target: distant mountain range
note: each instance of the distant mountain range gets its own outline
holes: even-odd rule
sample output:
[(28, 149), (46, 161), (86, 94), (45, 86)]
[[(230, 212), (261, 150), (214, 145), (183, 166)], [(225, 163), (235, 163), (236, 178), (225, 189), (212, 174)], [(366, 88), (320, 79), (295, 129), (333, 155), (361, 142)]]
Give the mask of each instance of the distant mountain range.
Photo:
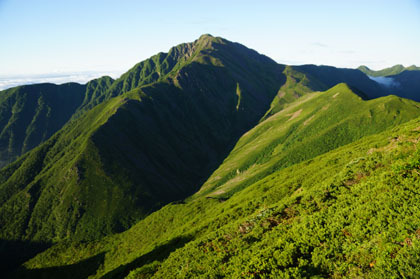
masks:
[[(418, 212), (405, 207), (417, 201), (415, 182), (420, 174), (415, 171), (419, 166), (417, 146), (420, 121), (420, 74), (419, 68), (396, 66), (376, 72), (364, 66), (354, 69), (310, 65), (294, 66), (282, 65), (240, 44), (204, 34), (194, 42), (179, 45), (139, 63), (115, 80), (105, 76), (82, 85), (76, 83), (24, 85), (0, 91), (0, 214), (0, 261), (12, 278), (193, 278), (232, 278), (385, 276), (394, 274), (392, 264), (406, 266), (400, 273), (409, 277), (418, 271), (410, 263), (415, 260), (415, 253), (406, 242), (416, 243)], [(392, 227), (397, 221), (400, 229)]]
[(374, 77), (383, 77), (397, 75), (405, 71), (420, 71), (420, 67), (415, 66), (417, 65), (412, 65), (408, 67), (404, 67), (403, 65), (399, 64), (391, 67), (376, 71), (371, 69), (366, 66), (363, 65), (357, 68), (363, 72), (367, 75)]

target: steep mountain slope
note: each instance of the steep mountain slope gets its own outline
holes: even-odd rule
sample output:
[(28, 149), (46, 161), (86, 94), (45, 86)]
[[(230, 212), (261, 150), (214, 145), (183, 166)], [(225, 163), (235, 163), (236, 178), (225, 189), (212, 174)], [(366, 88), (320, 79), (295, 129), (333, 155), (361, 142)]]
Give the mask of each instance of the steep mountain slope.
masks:
[(103, 77), (89, 81), (86, 85), (86, 87), (83, 101), (75, 113), (72, 118), (76, 118), (86, 111), (90, 109), (96, 105), (100, 103), (99, 98), (108, 91), (114, 82), (112, 78), (108, 76), (103, 76)]
[(218, 38), (203, 36), (193, 44), (194, 53), (187, 52), (188, 62), (161, 81), (140, 87), (102, 102), (67, 125), (46, 142), (0, 172), (0, 235), (2, 239), (14, 239), (48, 241), (57, 241), (69, 238), (92, 239), (129, 228), (132, 224), (168, 202), (184, 198), (194, 193), (225, 157), (241, 134), (256, 124), (268, 108), (279, 87), (284, 83), (283, 68), (270, 59), (240, 45)]
[[(139, 63), (115, 81), (107, 76), (90, 82), (86, 86), (74, 85), (80, 89), (79, 99), (54, 115), (59, 119), (66, 112), (64, 120), (37, 138), (27, 151), (39, 143), (44, 142), (0, 171), (0, 260), (9, 268), (29, 258), (52, 244), (61, 243), (27, 264), (28, 268), (49, 268), (27, 273), (31, 277), (45, 273), (47, 277), (69, 276), (83, 278), (95, 273), (106, 278), (121, 278), (134, 268), (141, 267), (132, 276), (148, 273), (170, 278), (171, 266), (179, 271), (180, 278), (190, 272), (176, 263), (183, 254), (188, 259), (194, 249), (173, 251), (199, 239), (203, 241), (224, 226), (236, 229), (233, 220), (250, 217), (261, 205), (249, 198), (270, 199), (260, 187), (268, 179), (273, 179), (282, 195), (273, 196), (271, 204), (287, 200), (303, 179), (309, 188), (314, 181), (326, 180), (327, 172), (335, 172), (354, 155), (347, 150), (338, 161), (331, 154), (327, 162), (321, 164), (325, 171), (318, 176), (315, 172), (320, 165), (302, 161), (310, 159), (357, 140), (400, 124), (420, 115), (420, 104), (393, 96), (364, 101), (391, 93), (358, 70), (311, 65), (284, 66), (239, 44), (206, 35), (192, 43), (182, 44)], [(210, 267), (215, 263), (225, 266), (222, 271), (214, 267), (214, 272), (230, 277), (274, 275), (273, 271), (250, 270), (241, 275), (238, 270), (227, 268), (224, 264), (230, 261), (230, 256), (211, 259), (198, 253)], [(48, 112), (41, 105), (40, 113), (25, 114), (26, 123), (10, 127), (32, 127), (37, 134)], [(293, 261), (300, 256), (293, 254), (287, 263), (293, 262), (292, 271), (330, 274), (331, 267), (304, 267), (303, 271)], [(238, 244), (252, 228), (241, 223)], [(252, 256), (245, 253), (235, 257), (245, 268), (242, 258), (251, 263)], [(142, 219), (135, 227), (122, 234), (100, 238), (127, 229)], [(314, 176), (305, 177), (303, 168), (308, 165)], [(254, 239), (248, 237), (245, 241), (252, 252)], [(263, 229), (277, 219), (267, 219)], [(208, 248), (217, 251), (219, 247), (210, 243)], [(286, 182), (273, 178), (278, 173)], [(12, 100), (9, 109), (20, 103)], [(196, 268), (192, 276), (202, 274)], [(234, 204), (236, 197), (244, 204)], [(159, 210), (164, 204), (176, 202)], [(161, 267), (161, 262), (173, 254)], [(66, 267), (53, 267), (73, 263)], [(284, 169), (292, 171), (291, 177)]]
[(6, 90), (0, 92), (0, 168), (12, 162), (19, 156), (39, 145), (64, 126), (74, 115), (77, 111), (82, 112), (87, 108), (86, 104), (98, 94), (108, 89), (113, 81), (110, 77), (103, 77), (91, 81), (85, 85), (81, 85), (76, 83), (68, 83), (60, 85), (48, 84), (40, 84), (20, 86)]
[(225, 200), (210, 199), (203, 197), (192, 200), (184, 204), (171, 204), (150, 215), (126, 232), (88, 243), (60, 243), (27, 262), (21, 270), (15, 274), (16, 278), (45, 278), (49, 277), (72, 278), (165, 278), (214, 278), (218, 277), (237, 278), (265, 278), (282, 277), (305, 278), (313, 276), (338, 278), (361, 277), (367, 278), (418, 277), (420, 213), (418, 209), (418, 185), (420, 162), (419, 144), (420, 134), (420, 118), (376, 135), (370, 136), (319, 156), (273, 173)]
[(395, 84), (396, 85), (387, 90), (393, 94), (403, 97), (411, 99), (416, 101), (420, 101), (420, 71), (405, 71), (397, 75), (390, 76)]
[(283, 72), (287, 79), (285, 83), (278, 92), (264, 118), (265, 119), (270, 116), (286, 107), (290, 103), (296, 100), (306, 94), (316, 91), (324, 91), (340, 83), (345, 83), (352, 87), (352, 90), (365, 99), (370, 99), (391, 94), (389, 88), (382, 87), (381, 85), (369, 78), (358, 70), (350, 69), (344, 69), (327, 66), (304, 65), (302, 66), (286, 66)]
[(306, 74), (317, 80), (321, 83), (322, 87), (314, 89), (324, 91), (340, 83), (345, 83), (357, 90), (359, 95), (363, 94), (365, 98), (370, 98), (368, 99), (376, 98), (391, 94), (383, 90), (377, 83), (373, 81), (364, 74), (357, 70), (352, 69), (338, 68), (327, 66), (303, 65), (301, 66), (294, 66), (296, 70)]
[(0, 165), (2, 166), (13, 161), (19, 156), (47, 139), (67, 122), (80, 104), (82, 103), (85, 87), (75, 83), (62, 84), (64, 85), (42, 84), (14, 87), (16, 88), (5, 90), (0, 93)]
[(391, 67), (376, 71), (372, 70), (366, 66), (363, 65), (357, 68), (359, 70), (366, 74), (366, 75), (374, 77), (387, 76), (397, 75), (405, 71), (420, 71), (420, 67), (417, 67), (414, 65), (407, 67), (402, 66), (404, 65), (399, 64)]
[(252, 184), (277, 170), (293, 165), (354, 141), (364, 136), (380, 132), (389, 127), (397, 125), (420, 115), (420, 104), (393, 96), (389, 96), (367, 101), (358, 96), (345, 84), (339, 84), (325, 92), (312, 93), (301, 98), (281, 111), (262, 122), (243, 136), (238, 142), (230, 154), (204, 185), (196, 195), (223, 196)]
[[(135, 88), (159, 81), (164, 81), (173, 76), (183, 67), (189, 64), (195, 59), (202, 59), (195, 56), (205, 57), (204, 53), (210, 49), (213, 53), (205, 59), (218, 59), (216, 52), (205, 38), (213, 38), (209, 35), (203, 35), (201, 40), (194, 43), (185, 43), (170, 49), (168, 53), (160, 53), (144, 61), (140, 62), (114, 82), (110, 77), (104, 77), (90, 81), (86, 86), (73, 83), (59, 86), (49, 85), (31, 85), (13, 88), (0, 93), (1, 98), (0, 103), (2, 119), (0, 126), (2, 130), (0, 137), (0, 166), (4, 166), (47, 139), (65, 124), (70, 118), (74, 119), (105, 100), (122, 94)], [(289, 103), (309, 92), (325, 90), (339, 83), (344, 82), (356, 89), (367, 98), (374, 98), (391, 94), (419, 101), (420, 99), (417, 89), (418, 78), (415, 66), (405, 68), (404, 75), (395, 77), (398, 87), (389, 88), (380, 85), (366, 77), (357, 70), (336, 68), (327, 66), (306, 65), (302, 66), (279, 66), (278, 68), (287, 80), (277, 93), (272, 102), (270, 110), (266, 112), (266, 117), (281, 110)], [(230, 57), (231, 64), (226, 66), (237, 71), (249, 66), (233, 60), (237, 58)], [(223, 50), (224, 56), (232, 50), (228, 47)], [(244, 47), (237, 44), (230, 44), (236, 46), (236, 51)], [(252, 76), (248, 76), (251, 82), (255, 81)], [(212, 40), (224, 41), (220, 37)], [(406, 73), (410, 69), (410, 74)]]
[[(223, 66), (230, 70), (241, 71), (246, 70), (242, 67), (250, 67), (254, 66), (264, 71), (258, 63), (268, 63), (268, 67), (272, 68), (275, 67), (272, 60), (262, 56), (254, 52), (249, 52), (249, 49), (239, 44), (230, 42), (227, 45), (227, 40), (206, 34), (194, 42), (181, 44), (172, 48), (166, 53), (161, 52), (154, 56), (137, 64), (115, 81), (109, 89), (96, 97), (90, 101), (98, 103), (113, 97), (117, 96), (136, 88), (159, 81), (164, 81), (169, 78), (173, 78), (183, 67), (193, 62), (208, 63), (218, 66)], [(250, 82), (255, 80), (254, 76), (249, 76)], [(235, 61), (240, 58), (244, 61)], [(276, 68), (280, 70), (281, 66)], [(226, 65), (220, 63), (227, 63)]]

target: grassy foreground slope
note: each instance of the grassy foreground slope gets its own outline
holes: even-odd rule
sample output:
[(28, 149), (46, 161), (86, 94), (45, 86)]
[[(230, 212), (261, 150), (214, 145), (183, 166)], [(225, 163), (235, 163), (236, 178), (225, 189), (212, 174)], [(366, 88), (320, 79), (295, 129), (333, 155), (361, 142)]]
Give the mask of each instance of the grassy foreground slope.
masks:
[(382, 278), (399, 277), (414, 278), (419, 276), (420, 218), (419, 202), (420, 156), (419, 146), (420, 136), (420, 118), (381, 133), (367, 137), (314, 158), (275, 172), (226, 199), (200, 197), (183, 204), (171, 204), (153, 213), (124, 233), (113, 235), (99, 241), (84, 243), (60, 243), (27, 262), (21, 270), (14, 275), (18, 278), (214, 278), (271, 278), (275, 277), (306, 278), (311, 276), (340, 278), (347, 277)]
[[(284, 79), (281, 73), (282, 67), (268, 58), (241, 45), (209, 36), (203, 36), (193, 44), (195, 52), (184, 65), (163, 80), (143, 86), (104, 101), (68, 124), (43, 144), (0, 171), (0, 238), (7, 240), (25, 240), (55, 242), (70, 238), (77, 239), (93, 239), (115, 232), (123, 231), (151, 212), (172, 201), (182, 199), (194, 193), (228, 153), (241, 134), (256, 124), (263, 115)], [(88, 96), (86, 104), (95, 99)]]
[(205, 195), (210, 196), (226, 196), (256, 182), (275, 171), (314, 157), (343, 145), (350, 143), (364, 136), (377, 133), (391, 127), (407, 121), (420, 115), (420, 104), (413, 101), (404, 99), (394, 96), (388, 96), (366, 101), (357, 95), (345, 84), (340, 84), (324, 92), (317, 92), (306, 95), (276, 114), (268, 118), (242, 136), (230, 154), (206, 182), (195, 196)]

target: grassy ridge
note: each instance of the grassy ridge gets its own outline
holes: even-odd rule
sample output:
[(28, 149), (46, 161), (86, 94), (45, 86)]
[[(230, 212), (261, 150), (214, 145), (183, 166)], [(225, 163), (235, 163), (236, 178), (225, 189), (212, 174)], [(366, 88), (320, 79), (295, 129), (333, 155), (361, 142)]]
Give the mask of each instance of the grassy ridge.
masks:
[(243, 188), (261, 179), (277, 170), (311, 158), (367, 135), (377, 133), (385, 129), (402, 123), (420, 115), (420, 107), (418, 103), (393, 96), (389, 96), (367, 101), (363, 100), (358, 96), (345, 84), (340, 84), (325, 92), (312, 93), (299, 99), (280, 112), (270, 117), (245, 134), (238, 142), (230, 154), (202, 187), (195, 196), (205, 195), (216, 196), (223, 196)]
[(350, 277), (359, 276), (377, 278), (396, 276), (417, 277), (417, 269), (419, 214), (416, 182), (419, 178), (418, 170), (420, 166), (418, 146), (420, 120), (416, 119), (380, 134), (371, 136), (309, 160), (276, 172), (268, 176), (225, 200), (212, 199), (201, 197), (184, 204), (171, 204), (150, 215), (126, 232), (88, 243), (63, 243), (55, 246), (26, 263), (19, 276), (49, 275), (52, 269), (67, 271), (59, 274), (65, 277), (69, 270), (75, 279), (80, 269), (71, 269), (101, 254), (102, 259), (89, 265), (91, 278), (146, 278), (225, 277), (269, 278), (276, 276), (299, 278), (312, 276), (325, 277)]
[[(415, 133), (413, 126), (403, 126), (398, 132), (404, 134), (404, 148), (397, 149), (399, 153), (385, 153), (396, 148), (386, 138), (391, 132), (361, 141), (347, 149), (342, 146), (408, 121), (420, 115), (418, 103), (393, 96), (363, 101), (390, 93), (359, 71), (322, 66), (284, 66), (239, 44), (206, 35), (192, 43), (182, 44), (138, 64), (116, 81), (106, 76), (82, 86), (79, 98), (49, 139), (46, 131), (39, 142), (44, 142), (0, 171), (0, 255), (10, 253), (2, 247), (27, 247), (20, 260), (31, 257), (41, 249), (56, 243), (51, 249), (29, 261), (17, 276), (37, 277), (84, 278), (89, 276), (111, 278), (175, 277), (214, 277), (327, 276), (354, 276), (367, 273), (363, 260), (343, 259), (336, 249), (324, 259), (317, 253), (313, 259), (311, 254), (331, 239), (342, 245), (335, 231), (324, 225), (319, 244), (310, 238), (298, 239), (295, 234), (306, 229), (295, 216), (306, 216), (305, 226), (316, 226), (311, 221), (334, 219), (332, 212), (324, 211), (319, 219), (316, 214), (331, 205), (330, 189), (343, 184), (347, 190), (378, 169), (391, 176), (390, 185), (395, 185), (399, 176), (383, 166), (393, 164), (392, 160), (402, 158), (401, 163), (415, 161), (417, 157), (407, 154), (416, 149)], [(11, 117), (26, 120), (26, 124), (5, 126), (31, 130), (30, 138), (37, 138), (50, 107), (38, 98), (38, 107), (24, 117)], [(375, 149), (389, 157), (372, 157), (375, 162), (380, 161), (381, 167), (363, 166), (365, 150), (369, 156)], [(4, 114), (16, 107), (17, 114), (25, 112), (26, 97), (11, 102)], [(336, 273), (330, 259), (341, 261), (340, 271)], [(274, 261), (258, 254), (265, 249)], [(271, 234), (280, 224), (288, 229)], [(351, 173), (342, 173), (343, 166), (349, 166)], [(343, 204), (350, 196), (342, 192)], [(196, 192), (202, 186), (201, 190), (189, 199), (181, 201)], [(344, 226), (343, 221), (337, 217), (338, 226)], [(354, 219), (356, 230), (360, 224)], [(336, 209), (347, 208), (340, 204)]]

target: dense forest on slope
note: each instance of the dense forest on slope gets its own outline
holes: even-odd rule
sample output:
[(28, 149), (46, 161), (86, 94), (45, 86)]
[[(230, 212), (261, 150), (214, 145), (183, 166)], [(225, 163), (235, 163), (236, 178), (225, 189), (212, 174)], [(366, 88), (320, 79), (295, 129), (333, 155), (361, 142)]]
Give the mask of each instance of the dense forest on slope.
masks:
[(203, 35), (196, 41), (179, 45), (137, 64), (119, 78), (102, 77), (82, 85), (71, 83), (61, 85), (45, 84), (21, 86), (0, 92), (0, 160), (4, 167), (0, 172), (0, 260), (2, 269), (10, 271), (25, 263), (10, 275), (17, 278), (144, 278), (227, 277), (270, 278), (278, 276), (291, 277), (378, 277), (391, 276), (416, 277), (417, 213), (415, 206), (418, 174), (418, 151), (420, 104), (411, 100), (420, 100), (419, 72), (411, 66), (386, 77), (392, 86), (365, 74), (362, 70), (310, 65), (296, 66), (280, 65), (269, 58), (243, 46), (218, 37)]

